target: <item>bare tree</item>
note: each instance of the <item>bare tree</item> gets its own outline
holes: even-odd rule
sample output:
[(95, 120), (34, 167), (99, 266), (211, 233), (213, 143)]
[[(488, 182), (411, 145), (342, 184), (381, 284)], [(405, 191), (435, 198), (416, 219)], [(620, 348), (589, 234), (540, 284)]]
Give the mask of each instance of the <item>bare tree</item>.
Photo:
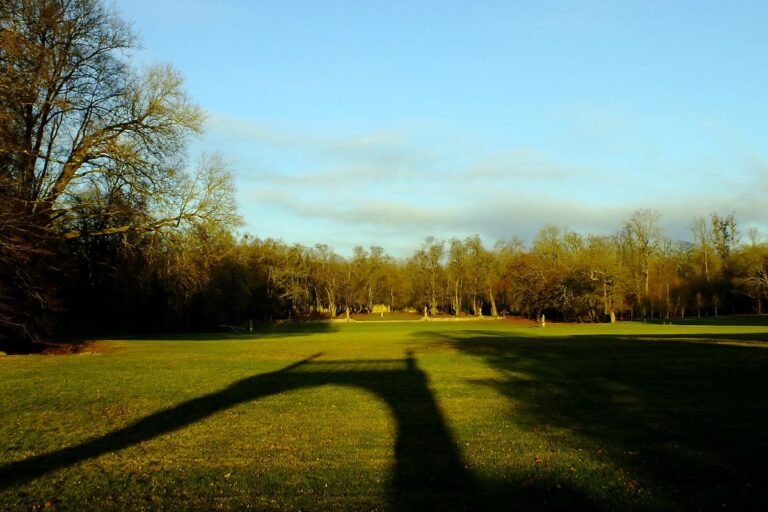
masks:
[(372, 246), (366, 251), (362, 246), (358, 246), (353, 249), (353, 257), (350, 262), (352, 292), (354, 306), (360, 309), (365, 308), (369, 313), (373, 311), (373, 304), (385, 302), (384, 292), (385, 272), (385, 267), (388, 257), (381, 246)]
[(411, 276), (418, 299), (423, 300), (428, 306), (431, 315), (438, 314), (438, 296), (441, 286), (441, 279), (443, 270), (442, 263), (444, 252), (444, 242), (430, 236), (426, 238), (421, 246), (409, 260), (410, 265), (412, 269)]
[[(658, 211), (649, 209), (635, 210), (629, 219), (625, 221), (622, 233), (633, 255), (637, 260), (643, 284), (643, 302), (647, 301), (649, 295), (650, 263), (651, 258), (657, 251), (661, 242), (661, 230), (659, 223), (661, 215)], [(645, 305), (643, 305), (643, 312), (645, 315)]]
[[(200, 131), (204, 113), (187, 97), (180, 74), (168, 65), (156, 65), (141, 73), (131, 67), (124, 53), (135, 45), (135, 38), (128, 26), (98, 0), (6, 0), (0, 4), (0, 201), (3, 205), (0, 222), (3, 258), (17, 257), (44, 247), (51, 255), (49, 266), (66, 262), (55, 261), (62, 253), (55, 249), (60, 240), (133, 231), (149, 231), (201, 220), (235, 221), (231, 178), (221, 157), (206, 157), (196, 172), (189, 174), (184, 169), (184, 146), (189, 135)], [(12, 286), (28, 299), (47, 286), (32, 273)]]
[(318, 299), (321, 295), (324, 298), (331, 318), (334, 318), (338, 313), (337, 309), (341, 292), (345, 279), (344, 270), (345, 262), (339, 255), (335, 253), (331, 247), (325, 244), (316, 244), (312, 252), (312, 278), (318, 288)]
[(452, 293), (452, 308), (455, 315), (460, 315), (463, 302), (463, 290), (467, 272), (467, 252), (464, 243), (459, 238), (452, 238), (449, 243), (449, 260), (447, 266), (447, 275)]
[(696, 217), (691, 224), (691, 230), (694, 238), (694, 242), (701, 252), (703, 260), (703, 268), (707, 284), (710, 284), (710, 255), (711, 247), (710, 245), (711, 239), (706, 220), (704, 217)]
[(710, 214), (711, 222), (711, 239), (722, 261), (723, 267), (727, 267), (729, 258), (736, 248), (739, 242), (739, 233), (736, 226), (735, 212), (727, 215), (720, 215), (715, 212)]

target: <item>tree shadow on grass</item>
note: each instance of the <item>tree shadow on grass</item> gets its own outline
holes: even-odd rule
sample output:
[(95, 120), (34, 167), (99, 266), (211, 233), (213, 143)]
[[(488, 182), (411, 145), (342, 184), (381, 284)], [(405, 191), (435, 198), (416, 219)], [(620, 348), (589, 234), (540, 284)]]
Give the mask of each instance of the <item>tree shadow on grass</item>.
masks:
[[(202, 332), (180, 333), (120, 334), (104, 337), (99, 339), (142, 341), (242, 341), (303, 336), (315, 334), (330, 333), (338, 331), (338, 327), (330, 322), (318, 321), (298, 322), (285, 322), (255, 323), (252, 333), (245, 330), (237, 332)], [(4, 338), (0, 338), (0, 351), (11, 355), (54, 354), (70, 354), (79, 352), (88, 348), (95, 341), (92, 339), (72, 338), (46, 343), (40, 342), (32, 343)]]
[[(427, 375), (419, 368), (410, 352), (404, 360), (316, 361), (321, 354), (317, 354), (280, 370), (243, 379), (220, 391), (196, 398), (145, 417), (125, 427), (78, 445), (36, 456), (0, 467), (0, 491), (34, 480), (54, 471), (161, 436), (201, 421), (214, 414), (234, 406), (291, 390), (328, 385), (348, 386), (372, 392), (387, 405), (396, 423), (395, 462), (388, 493), (391, 507), (396, 510), (475, 510), (510, 509), (509, 505), (501, 501), (499, 496), (486, 492), (475, 476), (467, 469), (430, 389)], [(535, 489), (530, 489), (524, 498), (528, 504), (538, 504), (533, 508), (546, 508), (549, 498)], [(564, 489), (559, 498), (569, 503), (586, 502), (583, 496)]]
[(647, 320), (647, 323), (656, 325), (670, 323), (677, 325), (702, 326), (731, 326), (735, 327), (752, 326), (768, 327), (768, 315), (763, 314), (759, 315), (754, 314), (750, 315), (728, 315), (695, 317), (687, 317), (683, 319), (674, 318), (670, 320)]
[(235, 332), (212, 332), (174, 333), (160, 333), (136, 335), (126, 334), (126, 335), (110, 337), (110, 339), (124, 339), (134, 341), (225, 341), (229, 340), (236, 341), (241, 341), (267, 339), (277, 337), (294, 337), (337, 332), (339, 327), (330, 322), (311, 322), (295, 321), (297, 322), (271, 323), (255, 323), (252, 332), (245, 330)]
[(762, 509), (768, 499), (768, 346), (765, 334), (729, 334), (727, 343), (751, 343), (747, 346), (714, 344), (725, 336), (717, 335), (589, 335), (554, 337), (519, 336), (504, 332), (479, 330), (452, 334), (437, 331), (420, 333), (424, 337), (480, 357), (499, 372), (498, 378), (475, 381), (477, 385), (491, 386), (515, 404), (513, 419), (532, 429), (556, 428), (588, 440), (617, 466), (638, 477), (630, 483), (639, 491), (652, 494), (663, 509), (703, 510), (721, 508), (743, 510)]

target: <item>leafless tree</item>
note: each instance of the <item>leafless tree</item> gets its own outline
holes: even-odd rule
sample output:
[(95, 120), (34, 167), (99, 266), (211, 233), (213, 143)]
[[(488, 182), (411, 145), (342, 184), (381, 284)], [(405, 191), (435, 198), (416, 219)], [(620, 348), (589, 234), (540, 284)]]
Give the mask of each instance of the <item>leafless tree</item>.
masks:
[(662, 239), (659, 223), (661, 215), (658, 211), (649, 209), (635, 210), (624, 224), (623, 234), (632, 254), (637, 260), (643, 284), (643, 300), (647, 300), (649, 293), (650, 271), (650, 260), (659, 248)]
[[(0, 203), (0, 255), (7, 262), (36, 250), (59, 255), (54, 246), (64, 239), (160, 229), (204, 219), (233, 220), (232, 180), (221, 157), (205, 157), (195, 173), (185, 172), (184, 149), (188, 135), (200, 132), (204, 116), (200, 108), (187, 97), (180, 74), (168, 65), (158, 65), (141, 72), (130, 66), (126, 54), (137, 42), (130, 28), (99, 0), (6, 0), (0, 3)], [(29, 298), (46, 285), (32, 274), (12, 286)], [(1, 266), (7, 282), (9, 269)], [(14, 323), (2, 320), (2, 327)]]

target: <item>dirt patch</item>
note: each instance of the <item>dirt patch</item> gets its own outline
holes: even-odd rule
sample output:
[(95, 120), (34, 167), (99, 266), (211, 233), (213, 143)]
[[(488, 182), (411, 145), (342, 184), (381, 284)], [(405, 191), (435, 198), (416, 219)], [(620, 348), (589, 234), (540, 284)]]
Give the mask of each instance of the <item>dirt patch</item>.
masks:
[(93, 352), (94, 342), (90, 341), (78, 341), (76, 342), (48, 343), (40, 353), (42, 355), (67, 355)]
[(94, 342), (81, 340), (39, 343), (28, 343), (24, 344), (18, 343), (8, 343), (6, 339), (6, 343), (0, 346), (0, 354), (9, 355), (67, 355), (98, 352)]

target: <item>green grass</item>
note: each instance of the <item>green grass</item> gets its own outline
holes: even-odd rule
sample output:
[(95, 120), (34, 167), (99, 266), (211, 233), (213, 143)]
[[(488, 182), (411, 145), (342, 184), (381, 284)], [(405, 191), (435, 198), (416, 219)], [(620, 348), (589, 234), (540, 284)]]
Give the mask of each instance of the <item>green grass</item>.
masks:
[(633, 324), (535, 327), (499, 321), (282, 325), (249, 335), (209, 335), (95, 342), (77, 356), (0, 356), (0, 510), (70, 509), (139, 510), (299, 510), (548, 509), (641, 510), (762, 509), (768, 498), (768, 333), (767, 325), (653, 325)]

